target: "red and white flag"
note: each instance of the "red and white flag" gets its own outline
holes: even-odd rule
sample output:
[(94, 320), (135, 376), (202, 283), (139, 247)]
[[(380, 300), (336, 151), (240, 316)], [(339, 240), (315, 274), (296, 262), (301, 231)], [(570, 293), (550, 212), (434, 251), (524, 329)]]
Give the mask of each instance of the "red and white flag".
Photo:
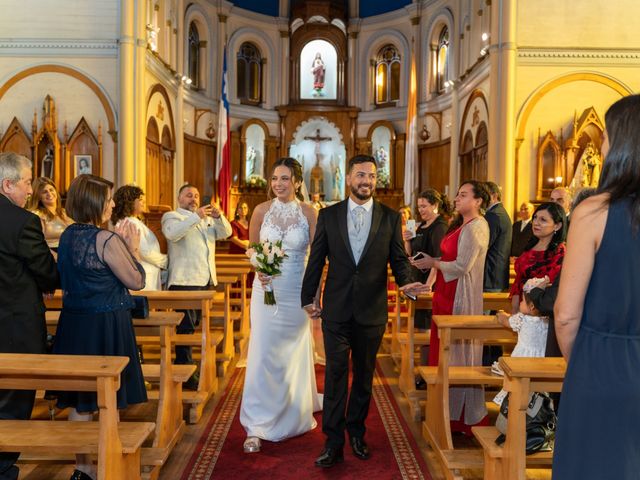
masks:
[(223, 59), (223, 65), (222, 84), (220, 102), (218, 114), (218, 128), (216, 166), (217, 194), (222, 210), (228, 215), (229, 213), (229, 195), (231, 183), (231, 171), (229, 117), (229, 105), (227, 95), (228, 84), (227, 67), (227, 53), (225, 44)]

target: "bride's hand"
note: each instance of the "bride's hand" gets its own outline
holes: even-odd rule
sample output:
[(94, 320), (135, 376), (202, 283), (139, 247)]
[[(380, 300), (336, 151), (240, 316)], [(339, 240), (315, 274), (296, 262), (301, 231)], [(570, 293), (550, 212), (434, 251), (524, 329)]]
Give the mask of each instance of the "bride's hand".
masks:
[(257, 272), (257, 276), (263, 287), (271, 283), (273, 277), (265, 274), (261, 272)]

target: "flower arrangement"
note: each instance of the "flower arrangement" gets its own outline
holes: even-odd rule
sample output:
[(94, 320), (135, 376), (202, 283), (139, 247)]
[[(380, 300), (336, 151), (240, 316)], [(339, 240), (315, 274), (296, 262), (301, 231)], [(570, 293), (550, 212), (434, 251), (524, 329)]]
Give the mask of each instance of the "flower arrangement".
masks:
[[(251, 243), (247, 253), (250, 259), (251, 264), (255, 267), (256, 271), (272, 277), (281, 273), (280, 267), (281, 267), (283, 260), (288, 257), (282, 248), (282, 240), (272, 242), (267, 240), (260, 243)], [(264, 286), (264, 305), (275, 305), (276, 302), (272, 284), (270, 279), (268, 284)]]
[(254, 187), (262, 188), (266, 187), (267, 183), (266, 179), (258, 175), (251, 175), (249, 178), (249, 183), (248, 181), (249, 186)]

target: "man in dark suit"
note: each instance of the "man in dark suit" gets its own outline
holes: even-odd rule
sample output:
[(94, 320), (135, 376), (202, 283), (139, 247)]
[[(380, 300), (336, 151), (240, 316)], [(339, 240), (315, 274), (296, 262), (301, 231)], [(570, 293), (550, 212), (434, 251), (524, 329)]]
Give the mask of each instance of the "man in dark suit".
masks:
[[(58, 273), (54, 259), (45, 241), (40, 220), (36, 215), (23, 209), (31, 192), (31, 162), (25, 157), (9, 152), (0, 154), (0, 217), (2, 221), (0, 232), (0, 333), (0, 353), (45, 353), (46, 329), (42, 292), (52, 292), (58, 285)], [(13, 390), (0, 390), (0, 419), (30, 419), (35, 397), (35, 391)], [(13, 480), (18, 478), (18, 469), (14, 464), (20, 454), (2, 452), (0, 456), (0, 480)]]
[[(323, 410), (323, 431), (327, 437), (324, 450), (314, 463), (320, 467), (330, 467), (343, 460), (344, 431), (347, 430), (354, 455), (362, 460), (369, 459), (369, 449), (364, 440), (365, 426), (371, 395), (376, 356), (387, 322), (387, 262), (391, 265), (396, 281), (402, 291), (417, 293), (423, 285), (410, 282), (412, 277), (411, 268), (403, 247), (400, 214), (372, 199), (376, 181), (376, 166), (373, 157), (360, 155), (351, 158), (346, 179), (351, 192), (348, 199), (320, 211), (315, 235), (303, 282), (301, 296), (302, 305), (313, 318), (321, 316), (326, 356), (325, 387)], [(325, 262), (328, 257), (329, 265), (321, 309), (316, 297)], [(348, 390), (349, 355), (351, 351), (353, 377), (350, 396)]]
[(512, 235), (512, 224), (509, 216), (501, 202), (501, 194), (500, 187), (493, 182), (486, 182), (485, 185), (490, 195), (491, 199), (490, 204), (485, 215), (485, 219), (489, 225), (490, 235), (489, 244), (485, 261), (484, 284), (484, 292), (498, 292), (507, 290), (509, 286), (509, 263)]
[(528, 202), (523, 202), (519, 209), (519, 220), (513, 224), (512, 233), (511, 249), (510, 256), (512, 257), (516, 257), (520, 256), (533, 236), (531, 221), (531, 216), (533, 212), (534, 208), (532, 204)]

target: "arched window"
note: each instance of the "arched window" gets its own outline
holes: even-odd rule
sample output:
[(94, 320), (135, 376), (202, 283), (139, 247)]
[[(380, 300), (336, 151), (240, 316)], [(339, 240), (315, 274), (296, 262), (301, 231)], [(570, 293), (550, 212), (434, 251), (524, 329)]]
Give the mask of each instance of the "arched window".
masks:
[(379, 106), (397, 102), (400, 95), (400, 57), (396, 48), (392, 45), (385, 45), (379, 52), (376, 59), (375, 68), (375, 103)]
[(200, 42), (199, 33), (195, 22), (191, 22), (189, 26), (188, 45), (188, 75), (192, 82), (191, 86), (195, 88), (199, 88), (200, 68)]
[(438, 92), (442, 92), (445, 88), (445, 83), (448, 79), (449, 57), (449, 34), (448, 27), (444, 26), (441, 31), (438, 39), (438, 43), (436, 51), (436, 87)]
[(246, 42), (241, 45), (237, 55), (237, 97), (243, 103), (258, 105), (262, 100), (261, 84), (262, 62), (260, 52), (254, 44)]

